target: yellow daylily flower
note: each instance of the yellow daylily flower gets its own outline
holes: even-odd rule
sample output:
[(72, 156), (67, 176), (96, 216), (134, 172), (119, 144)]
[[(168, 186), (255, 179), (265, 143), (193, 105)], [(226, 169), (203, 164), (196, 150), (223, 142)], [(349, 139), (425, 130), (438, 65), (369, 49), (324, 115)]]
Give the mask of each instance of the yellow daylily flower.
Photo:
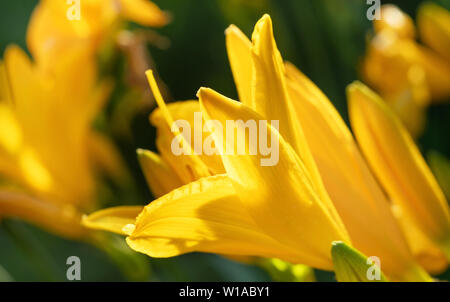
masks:
[[(6, 179), (20, 185), (31, 197), (14, 196), (13, 191), (7, 190), (3, 196), (10, 196), (18, 202), (12, 202), (3, 197), (0, 206), (0, 216), (16, 216), (36, 222), (40, 221), (44, 226), (55, 225), (58, 220), (62, 225), (55, 229), (59, 234), (65, 228), (69, 237), (74, 233), (71, 229), (80, 229), (81, 212), (94, 209), (96, 179), (94, 166), (113, 172), (118, 176), (124, 172), (119, 155), (109, 140), (92, 129), (91, 124), (110, 91), (110, 83), (106, 82), (97, 84), (95, 62), (87, 58), (83, 49), (75, 49), (66, 53), (64, 58), (53, 63), (53, 74), (47, 73), (29, 59), (21, 49), (11, 45), (5, 52), (2, 82), (1, 88), (6, 89), (0, 95), (9, 98), (0, 100), (1, 129), (0, 134), (0, 172)], [(46, 221), (50, 215), (54, 215), (52, 224)], [(70, 213), (71, 219), (65, 219), (66, 213)], [(31, 200), (28, 205), (24, 204), (27, 200)], [(77, 90), (72, 89), (75, 82)], [(76, 220), (78, 225), (71, 225)]]
[(349, 108), (351, 124), (359, 144), (372, 169), (394, 203), (398, 205), (407, 217), (412, 220), (419, 230), (439, 246), (449, 260), (450, 258), (450, 220), (449, 207), (444, 195), (416, 145), (397, 117), (383, 102), (380, 97), (361, 83), (354, 83), (348, 87)]
[[(383, 5), (381, 13), (382, 19), (374, 22), (375, 36), (368, 41), (367, 52), (361, 67), (363, 79), (380, 94), (397, 113), (413, 136), (418, 137), (424, 129), (426, 115), (425, 110), (431, 101), (435, 102), (444, 101), (450, 96), (450, 62), (446, 56), (442, 54), (446, 39), (450, 40), (449, 30), (443, 30), (444, 24), (450, 23), (447, 11), (434, 5), (426, 4), (421, 6), (418, 13), (418, 21), (420, 37), (431, 48), (419, 44), (414, 40), (415, 28), (410, 18), (394, 5)], [(436, 52), (436, 37), (439, 37), (439, 41), (445, 41), (439, 46), (441, 50)]]
[[(168, 193), (182, 184), (186, 184), (193, 180), (187, 179), (180, 181), (184, 173), (182, 156), (167, 155), (167, 151), (170, 150), (170, 145), (175, 136), (171, 130), (169, 124), (163, 115), (161, 110), (157, 107), (150, 116), (150, 123), (157, 128), (157, 147), (163, 157), (151, 151), (147, 150), (138, 149), (138, 156), (141, 168), (147, 180), (149, 186), (154, 196), (159, 197)], [(279, 278), (284, 278), (293, 279), (299, 281), (310, 281), (314, 279), (312, 269), (303, 265), (291, 265), (279, 259), (271, 258), (263, 258), (259, 260), (255, 257), (247, 256), (223, 255), (229, 259), (241, 262), (260, 265), (274, 274)], [(193, 101), (174, 102), (166, 105), (167, 108), (173, 120), (179, 120), (188, 121), (190, 125), (196, 124), (195, 117), (201, 112), (199, 102), (192, 100)], [(211, 175), (221, 174), (225, 172), (220, 156), (216, 154), (209, 155), (203, 154), (198, 154), (202, 161), (207, 165)], [(197, 136), (201, 138), (201, 144), (202, 146), (211, 133), (202, 127), (193, 127), (189, 136), (191, 140)], [(92, 226), (101, 224), (97, 220)]]
[[(86, 0), (78, 1), (80, 7), (77, 7), (77, 0), (68, 5), (66, 1), (52, 0), (41, 0), (33, 12), (27, 31), (27, 45), (34, 58), (44, 69), (51, 68), (54, 58), (66, 53), (66, 51), (81, 44), (91, 50), (90, 55), (95, 55), (100, 43), (112, 33), (122, 19), (130, 20), (148, 26), (162, 26), (167, 24), (169, 17), (152, 2), (144, 0)], [(79, 19), (68, 18), (72, 14), (79, 14)]]
[[(331, 204), (325, 204), (320, 198), (305, 166), (287, 142), (281, 138), (276, 130), (268, 126), (269, 134), (280, 138), (280, 163), (273, 167), (260, 167), (258, 156), (230, 156), (230, 161), (224, 160), (224, 165), (229, 176), (219, 175), (200, 179), (173, 191), (148, 205), (138, 217), (134, 226), (120, 229), (128, 235), (127, 242), (134, 249), (155, 257), (168, 257), (191, 251), (200, 251), (234, 255), (248, 255), (279, 258), (297, 263), (304, 263), (326, 269), (331, 269), (331, 260), (328, 247), (334, 238), (341, 238), (348, 242), (348, 238), (340, 220), (333, 220), (337, 213), (330, 213), (333, 208)], [(202, 110), (207, 121), (210, 117), (222, 119), (242, 118), (247, 119), (262, 119), (256, 112), (239, 103), (225, 98), (210, 90), (200, 89), (199, 94)], [(102, 223), (94, 224), (90, 216), (84, 220), (91, 227), (105, 229)], [(284, 198), (280, 198), (281, 194), (289, 194)], [(236, 169), (244, 165), (247, 169)], [(245, 183), (253, 179), (254, 184)], [(300, 221), (295, 217), (304, 217)], [(279, 206), (280, 201), (286, 206)], [(183, 229), (183, 234), (176, 232)], [(172, 211), (180, 211), (178, 215)], [(155, 96), (159, 93), (154, 90)], [(230, 173), (235, 170), (237, 174)]]
[[(412, 271), (416, 270), (404, 238), (390, 210), (389, 203), (365, 162), (349, 130), (329, 100), (312, 82), (290, 63), (286, 63), (284, 67), (288, 92), (293, 106), (293, 113), (304, 129), (305, 139), (310, 149), (318, 168), (326, 189), (343, 221), (356, 248), (368, 254), (381, 257), (388, 273)], [(237, 62), (236, 58), (241, 54), (245, 58), (250, 51), (250, 43), (243, 33), (233, 25), (227, 31), (227, 45), (229, 57), (241, 101), (245, 103), (245, 89), (251, 90), (251, 78), (245, 70), (252, 70), (251, 61), (242, 60)], [(361, 213), (372, 213), (362, 217)], [(385, 228), (384, 232), (379, 230)]]
[[(192, 251), (275, 257), (320, 268), (330, 269), (330, 238), (341, 237), (367, 255), (380, 257), (383, 269), (391, 280), (432, 280), (415, 262), (407, 242), (384, 194), (360, 152), (349, 130), (331, 103), (317, 87), (291, 64), (283, 62), (273, 37), (270, 17), (266, 15), (257, 24), (251, 42), (234, 26), (227, 28), (227, 49), (241, 104), (205, 88), (199, 89), (200, 108), (206, 121), (217, 120), (223, 124), (227, 120), (280, 120), (283, 124), (279, 131), (267, 125), (268, 132), (279, 137), (280, 146), (278, 166), (260, 167), (260, 155), (248, 156), (250, 143), (246, 137), (246, 155), (222, 154), (222, 162), (227, 174), (199, 178), (183, 187), (179, 188), (149, 204), (137, 218), (135, 223), (130, 222), (117, 228), (117, 232), (127, 235), (127, 241), (134, 249), (155, 257), (169, 257)], [(169, 129), (175, 119), (160, 97), (152, 76), (148, 73), (153, 91), (161, 110), (151, 118), (155, 125), (161, 123), (165, 127), (158, 127), (158, 138), (166, 136), (165, 148), (158, 146), (162, 157), (171, 157), (170, 142), (175, 136), (185, 143), (184, 138), (179, 136), (179, 129)], [(108, 229), (102, 223), (103, 218), (95, 220), (89, 216), (84, 221), (93, 228)], [(167, 161), (174, 171), (185, 169), (185, 159)], [(243, 227), (258, 234), (254, 240), (239, 244), (249, 234), (239, 228)], [(210, 129), (220, 150), (226, 148), (218, 133)], [(197, 109), (189, 109), (177, 114), (183, 119)], [(220, 207), (228, 204), (239, 209), (219, 211)], [(264, 245), (275, 240), (277, 252)], [(204, 162), (199, 155), (191, 155)], [(315, 241), (306, 231), (315, 235)], [(191, 162), (189, 170), (195, 169)], [(185, 106), (198, 106), (193, 103)]]

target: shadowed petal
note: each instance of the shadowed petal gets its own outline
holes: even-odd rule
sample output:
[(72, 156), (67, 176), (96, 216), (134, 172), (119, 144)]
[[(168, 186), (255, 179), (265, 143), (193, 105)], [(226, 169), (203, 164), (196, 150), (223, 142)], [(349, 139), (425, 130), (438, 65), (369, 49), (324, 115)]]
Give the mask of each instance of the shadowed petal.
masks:
[[(227, 152), (227, 145), (231, 141), (224, 141), (221, 149), (226, 151), (222, 157), (228, 176), (232, 179), (234, 188), (248, 211), (259, 227), (274, 238), (300, 251), (306, 251), (317, 256), (328, 267), (330, 259), (329, 246), (335, 237), (349, 241), (346, 232), (330, 200), (320, 198), (305, 166), (287, 142), (279, 135), (278, 131), (264, 122), (257, 132), (265, 131), (269, 138), (275, 138), (272, 142), (272, 146), (279, 144), (279, 150), (274, 150), (273, 155), (279, 156), (279, 160), (272, 165), (263, 165), (261, 160), (265, 157), (258, 151), (254, 156), (249, 153), (250, 143), (249, 135), (245, 135), (245, 142), (237, 142), (246, 146), (245, 153), (241, 155), (236, 152)], [(237, 133), (246, 133), (245, 125), (246, 121), (262, 121), (262, 117), (245, 105), (227, 98), (210, 89), (201, 88), (198, 93), (203, 112), (206, 120), (218, 120), (223, 126), (228, 121), (242, 120), (243, 123), (237, 125)], [(216, 139), (221, 134), (214, 132)]]
[(127, 243), (135, 250), (153, 257), (170, 257), (195, 251), (234, 255), (248, 255), (270, 257), (274, 256), (295, 262), (309, 259), (301, 253), (296, 252), (282, 245), (262, 232), (255, 224), (242, 205), (234, 190), (230, 180), (224, 174), (201, 179), (179, 188), (150, 203), (137, 218), (134, 230), (127, 238)]
[(349, 110), (352, 127), (359, 144), (373, 171), (393, 201), (398, 204), (411, 218), (422, 232), (428, 235), (450, 258), (450, 221), (449, 208), (445, 197), (417, 147), (401, 123), (382, 100), (371, 90), (359, 82), (355, 82), (348, 87)]
[(137, 152), (140, 165), (149, 186), (151, 190), (155, 197), (159, 197), (169, 192), (183, 184), (182, 182), (171, 167), (167, 165), (167, 164), (160, 156), (153, 152), (148, 150), (138, 149)]

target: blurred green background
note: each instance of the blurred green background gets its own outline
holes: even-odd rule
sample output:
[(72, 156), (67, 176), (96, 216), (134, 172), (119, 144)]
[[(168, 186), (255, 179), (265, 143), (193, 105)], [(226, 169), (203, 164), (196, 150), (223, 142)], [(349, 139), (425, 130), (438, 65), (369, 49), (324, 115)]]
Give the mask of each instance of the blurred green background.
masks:
[[(276, 39), (284, 59), (293, 62), (321, 88), (333, 102), (343, 117), (348, 122), (345, 95), (345, 86), (359, 77), (356, 68), (364, 52), (366, 35), (371, 28), (371, 22), (366, 19), (367, 1), (358, 0), (154, 0), (161, 8), (170, 12), (173, 17), (172, 23), (155, 31), (170, 40), (170, 48), (162, 50), (149, 45), (148, 49), (156, 65), (158, 73), (167, 86), (174, 100), (193, 99), (199, 87), (204, 86), (210, 87), (230, 97), (237, 97), (226, 54), (224, 31), (229, 24), (235, 24), (250, 36), (256, 21), (265, 13), (269, 13), (273, 20)], [(65, 281), (66, 258), (74, 254), (82, 259), (82, 281), (113, 281), (130, 280), (129, 276), (123, 274), (104, 252), (89, 245), (64, 240), (15, 219), (0, 220), (0, 280), (37, 281)], [(191, 254), (169, 259), (151, 259), (144, 256), (137, 261), (151, 270), (147, 280), (176, 281), (261, 281), (270, 280), (268, 274), (258, 268), (237, 263), (215, 255)], [(151, 107), (139, 113), (131, 122), (132, 138), (114, 137), (134, 174), (135, 188), (129, 192), (111, 193), (112, 204), (144, 204), (153, 199), (138, 167), (135, 155), (135, 148), (146, 148), (154, 150), (155, 130), (147, 123)], [(0, 0), (0, 49), (2, 53), (8, 44), (15, 43), (26, 49), (25, 36), (28, 20), (37, 0)], [(419, 145), (424, 154), (435, 150), (450, 158), (450, 142), (448, 133), (450, 128), (450, 108), (449, 103), (431, 106), (428, 110), (428, 123), (424, 134), (419, 140)], [(124, 82), (124, 59), (114, 55), (110, 70), (119, 82), (110, 104), (120, 101), (121, 91), (120, 81)], [(415, 16), (420, 0), (382, 1), (382, 4), (394, 3), (411, 16)], [(112, 131), (107, 127), (113, 109), (112, 104), (99, 120), (105, 131)], [(331, 274), (317, 271), (316, 277), (320, 280), (331, 280)], [(450, 10), (450, 0), (434, 1)]]

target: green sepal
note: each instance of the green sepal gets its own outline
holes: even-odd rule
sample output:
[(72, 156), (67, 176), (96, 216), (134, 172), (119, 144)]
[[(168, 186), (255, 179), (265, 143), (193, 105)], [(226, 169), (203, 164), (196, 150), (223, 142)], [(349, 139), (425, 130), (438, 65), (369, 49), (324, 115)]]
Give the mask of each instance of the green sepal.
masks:
[(373, 261), (352, 247), (351, 247), (343, 242), (335, 241), (332, 245), (331, 251), (335, 274), (338, 282), (388, 282), (387, 278), (385, 277), (377, 263)]

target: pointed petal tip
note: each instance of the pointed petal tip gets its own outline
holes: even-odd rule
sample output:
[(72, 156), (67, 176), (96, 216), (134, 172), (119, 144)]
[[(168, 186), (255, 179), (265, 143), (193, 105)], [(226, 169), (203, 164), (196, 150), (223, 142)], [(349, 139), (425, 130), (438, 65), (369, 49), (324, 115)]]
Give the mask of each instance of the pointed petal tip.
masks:
[(253, 44), (252, 51), (253, 55), (258, 55), (258, 54), (264, 46), (262, 45), (267, 45), (267, 43), (274, 43), (273, 30), (272, 20), (268, 14), (265, 14), (259, 19), (254, 28), (252, 35), (252, 46)]
[(272, 36), (272, 26), (273, 28), (271, 16), (267, 14), (264, 14), (258, 21), (255, 26), (254, 29), (252, 36), (253, 43), (256, 44), (256, 42), (260, 40), (260, 36), (270, 34), (268, 35)]
[(224, 32), (226, 36), (230, 36), (229, 35), (237, 32), (240, 31), (238, 27), (236, 25), (232, 24), (230, 25), (226, 28)]
[(347, 87), (347, 95), (349, 103), (349, 107), (355, 106), (357, 105), (361, 107), (369, 108), (369, 110), (374, 110), (381, 111), (385, 115), (389, 116), (390, 119), (393, 119), (399, 122), (398, 117), (386, 103), (379, 94), (363, 83), (358, 81), (355, 81)]
[(4, 51), (4, 57), (5, 57), (10, 53), (18, 52), (21, 53), (24, 51), (16, 44), (9, 44)]
[(361, 82), (357, 80), (349, 84), (346, 89), (348, 95), (358, 90), (363, 90), (368, 86), (366, 86)]
[(139, 161), (143, 160), (144, 159), (149, 157), (153, 157), (153, 153), (152, 151), (140, 148), (139, 148), (135, 150)]
[(198, 99), (199, 97), (200, 107), (203, 108), (206, 106), (212, 105), (213, 103), (217, 104), (221, 102), (223, 98), (226, 98), (211, 88), (202, 87), (198, 90), (197, 95)]
[(202, 97), (207, 90), (210, 90), (210, 88), (204, 87), (200, 87), (197, 92), (196, 95), (199, 99)]
[(367, 105), (367, 100), (372, 102), (376, 104), (380, 104), (383, 108), (384, 106), (380, 100), (380, 96), (363, 83), (359, 81), (355, 81), (348, 85), (346, 89), (347, 97), (349, 104), (348, 103), (349, 109), (357, 104), (362, 105)]
[(259, 22), (266, 22), (270, 24), (272, 23), (272, 20), (269, 14), (265, 13), (260, 19)]
[(136, 155), (137, 153), (138, 157), (147, 156), (153, 156), (155, 153), (150, 150), (142, 148), (137, 148), (136, 151)]
[(153, 151), (141, 148), (137, 148), (139, 149), (136, 149), (136, 152), (139, 160), (144, 159), (148, 159), (146, 158), (153, 159), (158, 159), (159, 156), (155, 153)]

